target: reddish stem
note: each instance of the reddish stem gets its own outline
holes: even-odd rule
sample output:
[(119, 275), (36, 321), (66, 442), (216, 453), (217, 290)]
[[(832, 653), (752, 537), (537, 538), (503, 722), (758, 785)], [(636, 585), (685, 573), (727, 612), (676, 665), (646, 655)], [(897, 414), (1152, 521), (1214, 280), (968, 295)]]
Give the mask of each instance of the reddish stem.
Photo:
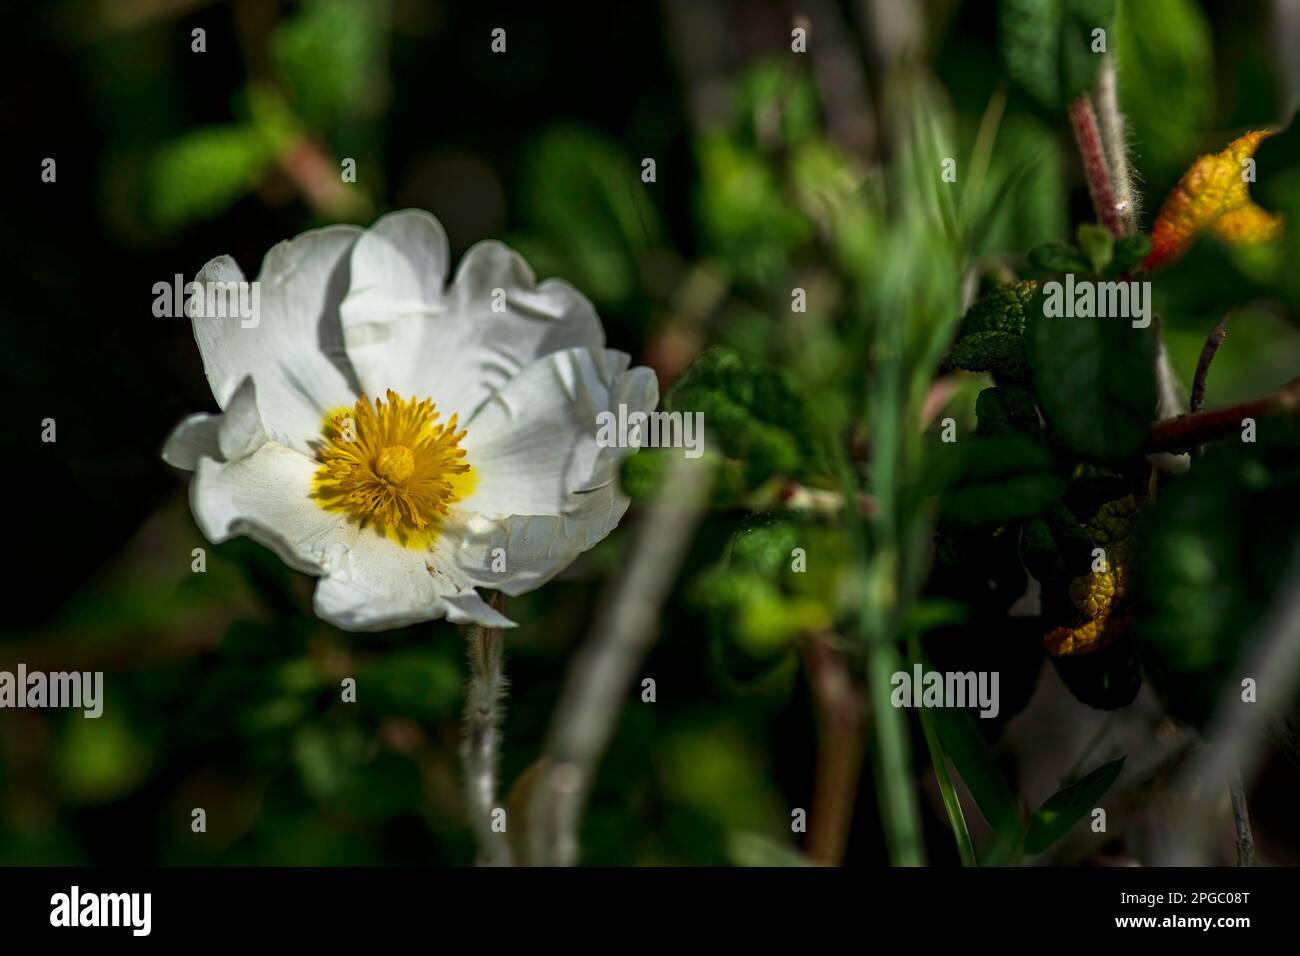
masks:
[(1087, 94), (1078, 97), (1071, 103), (1069, 111), (1071, 121), (1082, 159), (1092, 201), (1101, 223), (1117, 237), (1125, 235), (1121, 211), (1116, 201), (1110, 179), (1110, 173), (1100, 135), (1096, 116)]
[(1143, 452), (1149, 454), (1163, 452), (1183, 452), (1210, 441), (1226, 437), (1239, 431), (1245, 418), (1258, 418), (1279, 412), (1294, 413), (1300, 410), (1300, 379), (1296, 379), (1269, 396), (1222, 409), (1185, 415), (1155, 423)]

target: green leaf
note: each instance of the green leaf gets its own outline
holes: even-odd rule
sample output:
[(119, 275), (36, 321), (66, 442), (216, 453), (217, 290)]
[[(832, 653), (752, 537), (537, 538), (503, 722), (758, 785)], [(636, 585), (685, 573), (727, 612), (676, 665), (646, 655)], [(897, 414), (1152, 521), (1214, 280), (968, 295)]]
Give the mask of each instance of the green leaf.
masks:
[[(1035, 385), (1043, 413), (1061, 441), (1081, 457), (1098, 462), (1122, 462), (1140, 452), (1155, 414), (1156, 401), (1154, 328), (1134, 328), (1129, 318), (1112, 316), (1087, 318), (1044, 314), (1040, 306), (1032, 315), (1027, 335)], [(1057, 296), (1057, 304), (1064, 308), (1065, 290), (1061, 282), (1048, 282), (1044, 288)]]
[(1066, 584), (1075, 577), (1088, 573), (1091, 562), (1092, 541), (1084, 528), (1063, 505), (1057, 504), (1045, 516), (1036, 518), (1026, 524), (1020, 542), (1022, 559), (1026, 568), (1042, 584)]
[(1201, 6), (1193, 0), (1121, 0), (1111, 39), (1117, 62), (1120, 100), (1129, 120), (1128, 126), (1147, 178), (1175, 176), (1197, 152), (1215, 112), (1216, 91), (1214, 83), (1213, 44), (1210, 22)]
[(275, 59), (297, 113), (309, 125), (320, 127), (341, 118), (362, 112), (368, 100), (379, 101), (369, 95), (379, 59), (383, 33), (377, 5), (346, 0), (314, 0), (304, 5), (299, 15), (288, 21), (275, 32), (272, 46)]
[(1151, 242), (1149, 237), (1143, 234), (1125, 235), (1115, 240), (1108, 273), (1112, 275), (1119, 275), (1137, 267), (1144, 261), (1151, 251)]
[(992, 371), (1012, 381), (1024, 381), (1029, 371), (1027, 348), (1022, 336), (1014, 333), (994, 331), (987, 331), (965, 336), (955, 343), (949, 355), (949, 362), (954, 366), (971, 371)]
[(1025, 852), (1030, 855), (1042, 852), (1065, 835), (1081, 819), (1094, 808), (1122, 771), (1126, 757), (1106, 764), (1050, 797), (1030, 818), (1025, 839)]
[(1051, 472), (1052, 458), (1041, 443), (1026, 435), (1012, 434), (994, 438), (977, 437), (964, 445), (961, 476), (954, 487), (942, 497), (940, 516), (958, 526), (991, 525), (1034, 516), (1042, 512), (1065, 491), (1066, 481)]
[(964, 336), (989, 331), (995, 331), (1020, 335), (1025, 329), (1025, 308), (1033, 303), (1038, 284), (1031, 280), (1001, 285), (972, 304), (963, 318), (960, 335)]
[(154, 158), (146, 202), (151, 220), (161, 226), (171, 228), (218, 215), (254, 187), (274, 158), (264, 138), (254, 128), (234, 125), (200, 128), (192, 131), (162, 148)]
[(1049, 243), (1036, 248), (1029, 253), (1028, 260), (1030, 267), (1036, 272), (1042, 275), (1054, 275), (1068, 273), (1082, 274), (1087, 272), (1089, 267), (1088, 259), (1075, 247), (1058, 243)]
[(1091, 223), (1081, 223), (1077, 230), (1078, 243), (1088, 259), (1091, 267), (1090, 271), (1095, 274), (1104, 273), (1111, 262), (1114, 252), (1115, 236), (1106, 227)]
[(1013, 847), (1019, 843), (1023, 827), (1017, 801), (971, 714), (960, 708), (937, 708), (929, 712), (934, 721), (942, 747), (966, 785), (982, 815), (1004, 847)]
[(977, 435), (985, 437), (996, 437), (1013, 434), (1023, 434), (1035, 437), (1042, 435), (1038, 413), (1031, 394), (1025, 389), (1013, 386), (988, 388), (980, 392), (976, 402)]
[(1110, 30), (1115, 14), (1115, 0), (1002, 0), (999, 11), (1001, 48), (1010, 75), (1043, 106), (1054, 111), (1063, 109), (1071, 100), (1091, 89), (1102, 55), (1093, 51), (1093, 30)]

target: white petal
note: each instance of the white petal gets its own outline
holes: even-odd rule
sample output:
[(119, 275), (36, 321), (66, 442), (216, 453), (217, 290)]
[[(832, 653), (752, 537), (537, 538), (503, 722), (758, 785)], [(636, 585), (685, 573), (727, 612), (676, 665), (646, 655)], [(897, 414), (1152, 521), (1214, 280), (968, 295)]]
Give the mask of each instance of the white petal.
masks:
[(408, 397), (432, 398), (444, 415), (458, 414), (465, 422), (493, 392), (536, 358), (565, 348), (603, 346), (603, 332), (591, 303), (564, 281), (549, 280), (538, 285), (531, 270), (519, 255), (498, 242), (480, 242), (466, 253), (449, 288), (441, 288), (447, 265), (446, 237), (436, 219), (424, 212), (404, 211), (384, 216), (358, 241), (352, 255), (351, 288), (340, 310), (348, 353), (366, 394), (374, 397), (391, 388)]
[(350, 536), (346, 516), (324, 510), (311, 497), (313, 476), (320, 465), (298, 451), (275, 442), (266, 442), (251, 454), (232, 462), (220, 462), (207, 457), (200, 460), (190, 489), (192, 510), (203, 534), (216, 544), (244, 534), (274, 551), (285, 562), (299, 571), (319, 574), (347, 548)]
[[(658, 384), (648, 368), (628, 369), (628, 355), (611, 350), (572, 349), (537, 360), (499, 391), (467, 426), (466, 455), (479, 480), (473, 492), (456, 506), (456, 513), (474, 515), (454, 537), (456, 561), (468, 579), (479, 585), (498, 587), (510, 595), (524, 592), (543, 584), (616, 527), (629, 503), (617, 485), (617, 466), (630, 449), (596, 445), (597, 413), (651, 411), (658, 404)], [(504, 573), (493, 569), (500, 559), (506, 564)]]
[(565, 516), (512, 516), (497, 520), (475, 518), (456, 540), (455, 561), (465, 578), (477, 586), (494, 588), (513, 596), (533, 590), (544, 584), (605, 537), (620, 521), (628, 506), (628, 500), (612, 483), (583, 497), (577, 510)]
[[(207, 317), (216, 309), (206, 289), (198, 297), (192, 324), (213, 393), (220, 407), (226, 409), (240, 383), (249, 375), (257, 382), (258, 408), (269, 436), (282, 444), (308, 451), (310, 441), (318, 437), (325, 411), (356, 402), (357, 386), (343, 350), (337, 307), (348, 286), (349, 252), (361, 230), (351, 226), (336, 226), (307, 232), (272, 248), (265, 257), (257, 280), (258, 310), (253, 319)], [(196, 277), (196, 282), (243, 282), (243, 274), (229, 256), (211, 260)]]
[(177, 425), (167, 439), (162, 452), (164, 461), (176, 468), (193, 471), (201, 457), (220, 458), (218, 432), (223, 416), (203, 413), (189, 415)]
[(408, 550), (376, 534), (361, 532), (354, 535), (348, 547), (331, 554), (315, 593), (314, 606), (318, 616), (346, 630), (370, 631), (399, 627), (446, 616), (453, 623), (478, 623), (495, 627), (514, 627), (514, 623), (484, 603), (452, 563), (442, 557), (437, 542), (430, 553)]
[(466, 459), (477, 473), (477, 484), (471, 496), (460, 503), (466, 510), (489, 517), (516, 515), (562, 515), (579, 508), (581, 494), (614, 481), (618, 465), (629, 449), (598, 446), (596, 439), (600, 412), (617, 413), (622, 404), (628, 413), (653, 410), (659, 400), (657, 382), (652, 371), (642, 366), (629, 370), (629, 355), (613, 350), (570, 349), (534, 361), (496, 393), (466, 425)]
[(175, 467), (192, 471), (196, 469), (199, 459), (205, 457), (221, 461), (232, 461), (250, 454), (268, 440), (257, 407), (255, 382), (248, 376), (232, 395), (225, 413), (214, 415), (202, 413), (190, 415), (177, 426), (169, 437), (163, 450), (163, 459)]

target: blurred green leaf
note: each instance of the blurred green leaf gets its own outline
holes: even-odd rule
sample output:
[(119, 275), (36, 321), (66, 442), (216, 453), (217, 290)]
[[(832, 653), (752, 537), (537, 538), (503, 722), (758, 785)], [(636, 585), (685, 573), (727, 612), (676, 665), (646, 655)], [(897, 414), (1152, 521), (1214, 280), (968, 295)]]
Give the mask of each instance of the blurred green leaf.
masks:
[(317, 128), (358, 112), (373, 89), (382, 41), (382, 5), (350, 0), (309, 0), (302, 7), (302, 12), (277, 28), (272, 45), (276, 63), (290, 93), (291, 101), (299, 117), (309, 125)]
[(1093, 31), (1098, 28), (1109, 31), (1115, 14), (1115, 0), (1001, 0), (999, 10), (1001, 48), (1010, 75), (1049, 110), (1061, 110), (1073, 99), (1090, 89), (1101, 62), (1101, 55), (1093, 51)]
[(1121, 105), (1128, 118), (1127, 129), (1136, 146), (1135, 152), (1148, 178), (1168, 178), (1186, 167), (1194, 157), (1206, 129), (1213, 120), (1216, 97), (1211, 25), (1201, 5), (1191, 0), (1120, 0), (1111, 40), (1117, 64)]
[(1144, 261), (1151, 251), (1151, 242), (1149, 237), (1143, 234), (1133, 234), (1124, 236), (1114, 240), (1113, 252), (1108, 271), (1110, 275), (1121, 275), (1128, 271), (1136, 268)]
[(1085, 222), (1078, 225), (1077, 236), (1080, 247), (1088, 259), (1091, 267), (1090, 271), (1095, 274), (1105, 273), (1111, 262), (1114, 254), (1115, 237), (1107, 227)]
[(220, 214), (254, 187), (275, 158), (263, 137), (250, 126), (199, 127), (160, 149), (154, 160), (145, 199), (150, 219), (163, 228), (173, 228)]
[(1077, 822), (1093, 809), (1121, 773), (1126, 758), (1120, 758), (1101, 767), (1053, 795), (1031, 815), (1025, 837), (1025, 852), (1029, 854), (1041, 853), (1069, 832)]
[(1089, 266), (1088, 259), (1075, 247), (1059, 243), (1048, 243), (1035, 248), (1028, 254), (1028, 261), (1032, 270), (1041, 275), (1052, 275), (1068, 273), (1084, 274), (1088, 272)]
[(738, 143), (724, 133), (708, 133), (701, 137), (697, 147), (701, 181), (698, 198), (703, 233), (714, 251), (726, 261), (730, 269), (747, 280), (761, 282), (775, 279), (783, 273), (792, 250), (808, 241), (812, 235), (811, 224), (800, 212), (790, 206), (776, 171), (758, 151)]

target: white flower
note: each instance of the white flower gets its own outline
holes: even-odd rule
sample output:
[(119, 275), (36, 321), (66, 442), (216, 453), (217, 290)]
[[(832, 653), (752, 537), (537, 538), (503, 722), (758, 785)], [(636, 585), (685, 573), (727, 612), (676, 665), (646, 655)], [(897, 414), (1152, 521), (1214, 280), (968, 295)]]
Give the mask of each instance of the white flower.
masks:
[[(320, 577), (313, 602), (320, 617), (349, 630), (376, 630), (432, 619), (514, 626), (478, 596), (478, 585), (516, 595), (546, 582), (615, 527), (629, 503), (618, 487), (617, 468), (625, 450), (596, 445), (597, 415), (625, 403), (629, 410), (653, 411), (659, 399), (655, 374), (604, 346), (603, 330), (591, 303), (568, 283), (554, 279), (538, 284), (523, 258), (498, 242), (480, 242), (466, 253), (450, 285), (445, 285), (449, 255), (444, 230), (431, 214), (409, 210), (386, 215), (368, 229), (340, 225), (308, 232), (269, 250), (259, 274), (260, 314), (255, 325), (232, 318), (207, 318), (201, 291), (191, 321), (220, 415), (191, 414), (172, 432), (162, 454), (167, 463), (194, 472), (191, 507), (203, 534), (215, 544), (243, 534), (267, 546), (294, 568)], [(196, 282), (243, 282), (243, 274), (228, 255), (204, 266)]]

